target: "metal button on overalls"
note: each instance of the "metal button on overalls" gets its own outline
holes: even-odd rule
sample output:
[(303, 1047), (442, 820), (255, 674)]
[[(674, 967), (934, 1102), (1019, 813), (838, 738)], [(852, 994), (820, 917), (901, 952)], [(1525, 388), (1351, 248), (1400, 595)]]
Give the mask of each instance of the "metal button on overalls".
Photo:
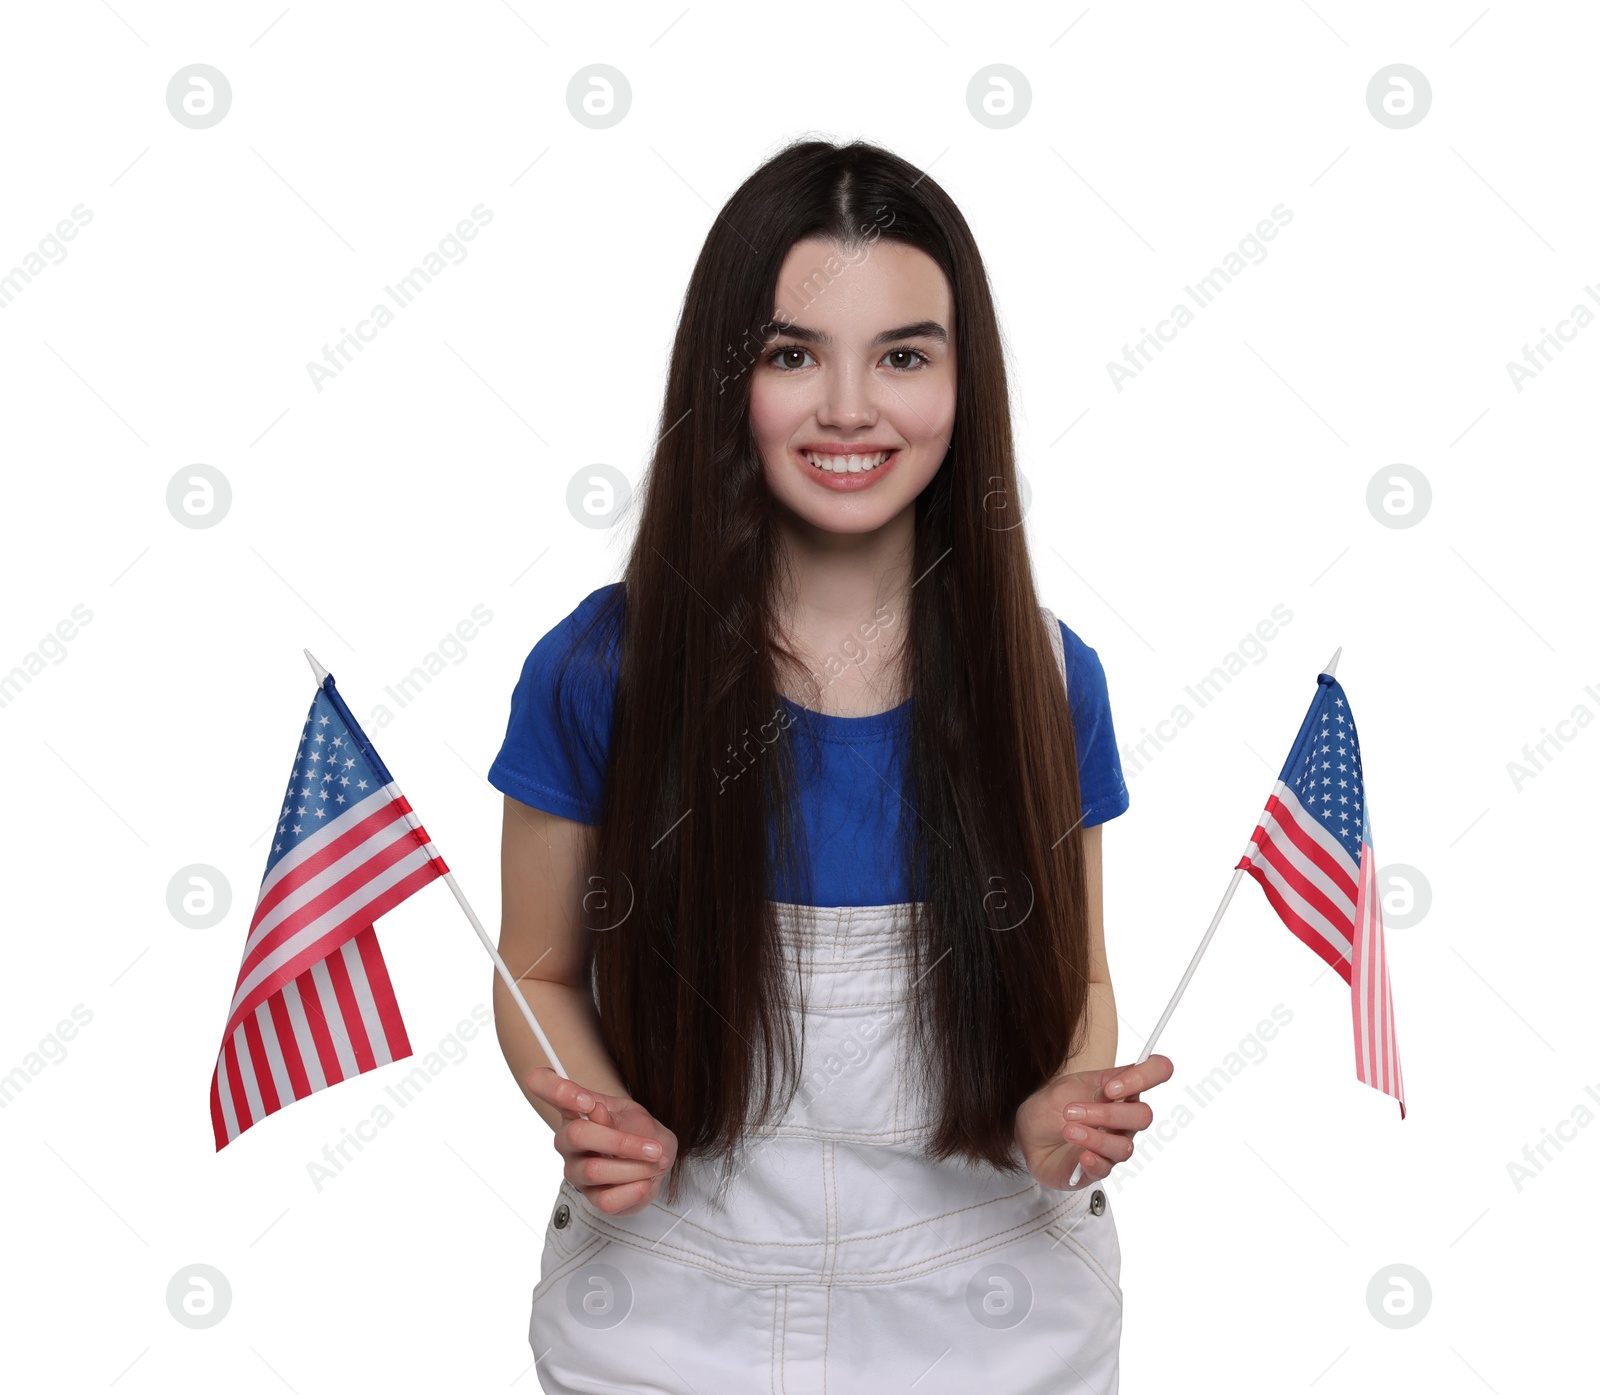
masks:
[(581, 1218), (574, 1244), (547, 1244), (528, 1333), (546, 1395), (599, 1390), (759, 1390), (791, 1395), (862, 1395), (915, 1385), (920, 1395), (968, 1395), (1004, 1372), (1007, 1395), (1059, 1395), (1064, 1369), (1100, 1395), (1117, 1395), (1122, 1308), (1119, 1241), (1103, 1188), (1052, 1191), (1028, 1175), (924, 1156), (934, 1119), (916, 1083), (905, 1011), (910, 985), (905, 905), (824, 908), (777, 903), (778, 923), (787, 943), (795, 1026), (803, 1050), (799, 1088), (778, 1125), (750, 1130), (728, 1182), (698, 1158), (680, 1161), (686, 1187), (670, 1211), (658, 1201), (629, 1217), (602, 1214), (564, 1180), (552, 1227)]

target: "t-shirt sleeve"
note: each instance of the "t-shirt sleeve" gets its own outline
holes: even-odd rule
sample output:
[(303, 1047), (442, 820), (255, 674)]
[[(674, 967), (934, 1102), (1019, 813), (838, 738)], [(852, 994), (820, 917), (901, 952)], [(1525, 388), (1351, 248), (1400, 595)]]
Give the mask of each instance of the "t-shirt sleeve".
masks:
[(1084, 827), (1096, 826), (1127, 811), (1130, 801), (1120, 762), (1111, 711), (1106, 676), (1097, 652), (1085, 643), (1061, 621), (1067, 665), (1069, 702), (1074, 726)]
[(486, 776), (492, 786), (520, 802), (576, 822), (594, 824), (599, 821), (616, 684), (616, 625), (608, 623), (610, 608), (601, 606), (611, 586), (593, 592), (535, 644), (525, 660), (512, 694), (504, 741)]

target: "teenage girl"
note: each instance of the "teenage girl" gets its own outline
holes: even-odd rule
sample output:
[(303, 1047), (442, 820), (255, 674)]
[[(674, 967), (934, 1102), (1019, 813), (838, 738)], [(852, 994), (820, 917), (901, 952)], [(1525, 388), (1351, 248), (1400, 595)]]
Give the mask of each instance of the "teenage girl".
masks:
[(1006, 1392), (1117, 1391), (1121, 1309), (1119, 1241), (1102, 1182), (1153, 1116), (1139, 1094), (1171, 1077), (1166, 1056), (1114, 1068), (1117, 1016), (1101, 930), (1100, 825), (1128, 807), (1099, 657), (1037, 601), (1018, 501), (1002, 345), (983, 265), (964, 217), (932, 178), (877, 146), (808, 142), (789, 146), (748, 178), (714, 221), (687, 288), (635, 538), (621, 582), (591, 593), (528, 654), (490, 779), (504, 794), (502, 951), (568, 1071), (557, 1075), (497, 980), (495, 1013), (503, 1053), (565, 1162), (533, 1296), (529, 1336), (545, 1392)]

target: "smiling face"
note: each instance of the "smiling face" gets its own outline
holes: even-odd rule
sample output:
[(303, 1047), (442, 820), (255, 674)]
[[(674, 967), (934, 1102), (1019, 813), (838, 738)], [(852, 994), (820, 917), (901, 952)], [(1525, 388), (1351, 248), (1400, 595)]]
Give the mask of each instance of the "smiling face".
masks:
[[(779, 274), (774, 322), (786, 326), (768, 338), (751, 377), (751, 421), (769, 489), (794, 517), (829, 533), (866, 533), (880, 528), (911, 505), (945, 458), (956, 407), (953, 301), (944, 273), (928, 254), (902, 243), (878, 239), (864, 257), (831, 240), (805, 239), (790, 249)], [(831, 259), (842, 268), (831, 279), (821, 270)], [(808, 304), (799, 288), (823, 286)]]

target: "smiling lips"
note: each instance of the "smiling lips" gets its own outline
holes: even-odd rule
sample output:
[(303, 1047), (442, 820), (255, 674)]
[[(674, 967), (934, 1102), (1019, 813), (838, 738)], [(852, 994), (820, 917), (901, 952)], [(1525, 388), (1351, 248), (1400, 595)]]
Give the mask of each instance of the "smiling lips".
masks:
[(886, 462), (893, 453), (893, 449), (885, 449), (867, 453), (852, 453), (826, 452), (810, 449), (799, 452), (813, 467), (832, 473), (861, 473), (875, 469)]

